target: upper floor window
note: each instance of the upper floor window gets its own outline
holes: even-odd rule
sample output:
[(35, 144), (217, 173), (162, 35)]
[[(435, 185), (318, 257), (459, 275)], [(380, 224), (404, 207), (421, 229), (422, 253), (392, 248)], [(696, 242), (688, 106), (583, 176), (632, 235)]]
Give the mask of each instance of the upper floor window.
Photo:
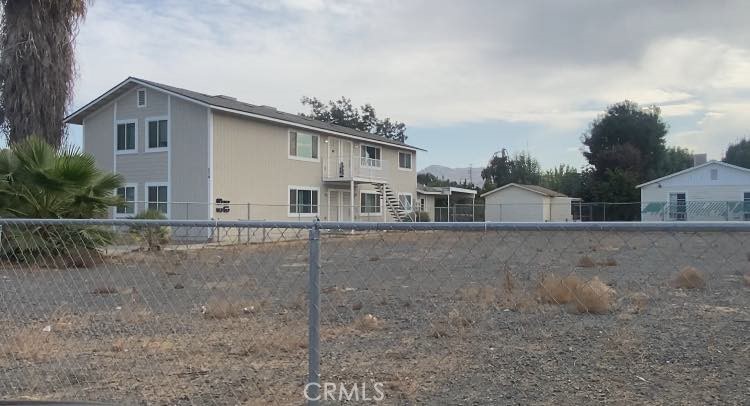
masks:
[(319, 137), (316, 135), (298, 132), (296, 131), (289, 131), (289, 156), (291, 157), (304, 159), (317, 160), (318, 158)]
[(412, 154), (408, 152), (399, 152), (399, 168), (402, 169), (412, 169)]
[(361, 166), (370, 167), (381, 168), (381, 149), (378, 147), (367, 145), (361, 145)]
[(140, 107), (145, 107), (146, 105), (146, 90), (144, 89), (139, 89), (137, 92), (137, 106)]
[(136, 189), (135, 186), (125, 186), (117, 189), (115, 194), (122, 199), (122, 204), (116, 208), (116, 215), (135, 215), (135, 203), (136, 199), (135, 194)]
[(117, 124), (117, 151), (134, 151), (136, 148), (136, 126), (135, 122), (129, 122), (125, 123), (121, 123)]
[(168, 146), (168, 120), (154, 120), (152, 121), (148, 121), (148, 149), (167, 148)]

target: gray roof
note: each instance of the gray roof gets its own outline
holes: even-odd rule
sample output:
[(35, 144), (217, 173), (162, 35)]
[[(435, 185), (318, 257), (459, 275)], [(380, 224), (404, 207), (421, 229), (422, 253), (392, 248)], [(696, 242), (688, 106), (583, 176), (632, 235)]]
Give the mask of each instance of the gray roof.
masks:
[(74, 124), (82, 124), (84, 118), (105, 104), (140, 85), (144, 85), (162, 90), (216, 108), (242, 113), (247, 113), (274, 121), (282, 121), (289, 124), (311, 127), (325, 131), (345, 134), (354, 137), (366, 139), (411, 149), (421, 149), (396, 140), (392, 140), (366, 132), (316, 120), (299, 115), (280, 111), (273, 107), (260, 105), (255, 105), (235, 100), (226, 96), (216, 95), (210, 95), (134, 77), (129, 77), (98, 98), (66, 117), (64, 122)]
[(486, 196), (507, 188), (513, 186), (521, 188), (540, 194), (551, 197), (569, 197), (564, 194), (550, 189), (535, 185), (518, 184), (514, 183), (510, 183), (503, 186), (490, 191), (483, 194), (482, 197)]

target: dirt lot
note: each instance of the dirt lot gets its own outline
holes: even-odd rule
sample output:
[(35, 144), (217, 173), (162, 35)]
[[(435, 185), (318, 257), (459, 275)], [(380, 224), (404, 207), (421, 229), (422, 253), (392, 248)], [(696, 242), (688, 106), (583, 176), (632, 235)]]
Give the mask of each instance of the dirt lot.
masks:
[[(746, 404), (750, 398), (750, 289), (744, 275), (750, 270), (750, 236), (741, 233), (435, 232), (325, 235), (322, 242), (322, 380), (346, 385), (384, 383), (385, 404)], [(0, 271), (0, 398), (115, 400), (136, 404), (301, 404), (307, 368), (306, 314), (307, 246), (303, 240), (268, 244), (169, 247), (155, 253), (112, 249), (96, 267), (58, 269), (5, 263)], [(705, 286), (687, 290), (676, 276), (686, 266), (694, 267)], [(578, 285), (556, 295), (552, 291), (562, 278), (574, 275)], [(596, 293), (597, 304), (580, 299)], [(590, 281), (595, 278), (604, 283), (598, 291)]]

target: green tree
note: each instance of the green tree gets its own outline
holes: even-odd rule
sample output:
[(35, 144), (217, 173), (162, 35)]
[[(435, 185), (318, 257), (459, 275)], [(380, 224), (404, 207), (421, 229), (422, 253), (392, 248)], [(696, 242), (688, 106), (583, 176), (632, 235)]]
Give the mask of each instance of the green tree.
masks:
[(666, 175), (677, 172), (689, 168), (693, 165), (693, 154), (688, 149), (679, 147), (667, 147), (663, 158), (659, 166), (659, 173), (657, 173), (656, 177), (666, 176)]
[(667, 126), (660, 116), (660, 108), (653, 106), (644, 109), (634, 102), (625, 101), (610, 106), (605, 114), (593, 121), (588, 131), (583, 137), (582, 141), (586, 149), (583, 154), (593, 168), (594, 198), (599, 201), (618, 202), (630, 202), (639, 200), (639, 195), (634, 186), (640, 182), (658, 177), (663, 159), (666, 153), (665, 140)]
[(389, 118), (379, 119), (376, 114), (374, 107), (370, 104), (366, 104), (358, 108), (353, 105), (350, 98), (342, 97), (338, 100), (332, 100), (325, 103), (319, 99), (303, 96), (301, 100), (302, 105), (309, 107), (309, 113), (301, 113), (302, 116), (370, 133), (381, 136), (385, 138), (404, 142), (407, 137), (405, 133), (407, 128), (404, 123), (393, 121)]
[(559, 166), (544, 172), (541, 181), (541, 186), (560, 192), (568, 196), (575, 197), (581, 197), (582, 176), (575, 168), (566, 164), (560, 164)]
[(539, 185), (541, 183), (542, 173), (540, 167), (539, 162), (528, 153), (515, 154), (512, 158), (507, 155), (507, 151), (504, 148), (499, 154), (495, 154), (490, 161), (487, 167), (482, 170), (481, 175), (485, 182), (485, 188), (489, 186), (496, 187), (500, 187), (509, 183), (513, 183)]
[(87, 0), (0, 0), (2, 11), (2, 26), (0, 33), (0, 116), (3, 132), (9, 143), (17, 142), (33, 134), (38, 135), (56, 148), (63, 144), (65, 134), (63, 120), (65, 112), (72, 95), (72, 88), (75, 72), (74, 41), (79, 21), (86, 15)]
[(750, 169), (750, 140), (744, 138), (729, 145), (725, 154), (723, 161), (727, 163)]

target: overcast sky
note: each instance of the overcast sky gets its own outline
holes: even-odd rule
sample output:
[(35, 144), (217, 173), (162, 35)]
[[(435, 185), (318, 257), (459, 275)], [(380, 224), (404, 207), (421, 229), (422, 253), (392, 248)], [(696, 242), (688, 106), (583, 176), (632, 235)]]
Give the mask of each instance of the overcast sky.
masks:
[[(322, 0), (192, 1), (150, 1), (98, 0), (93, 4), (79, 34), (77, 47), (79, 68), (74, 107), (81, 106), (130, 75), (213, 94), (229, 94), (249, 103), (270, 105), (294, 113), (304, 111), (298, 100), (304, 95), (327, 99), (348, 96), (357, 104), (371, 103), (379, 114), (407, 123), (408, 142), (429, 151), (418, 158), (418, 167), (436, 164), (451, 166), (484, 166), (494, 151), (507, 147), (512, 153), (528, 149), (547, 168), (563, 162), (581, 167), (580, 137), (590, 122), (610, 104), (626, 99), (659, 106), (670, 127), (667, 143), (709, 153), (709, 158), (720, 159), (728, 143), (750, 133), (750, 1), (557, 1), (403, 1), (369, 0), (338, 2)], [(79, 130), (73, 130), (73, 140), (79, 139)]]

